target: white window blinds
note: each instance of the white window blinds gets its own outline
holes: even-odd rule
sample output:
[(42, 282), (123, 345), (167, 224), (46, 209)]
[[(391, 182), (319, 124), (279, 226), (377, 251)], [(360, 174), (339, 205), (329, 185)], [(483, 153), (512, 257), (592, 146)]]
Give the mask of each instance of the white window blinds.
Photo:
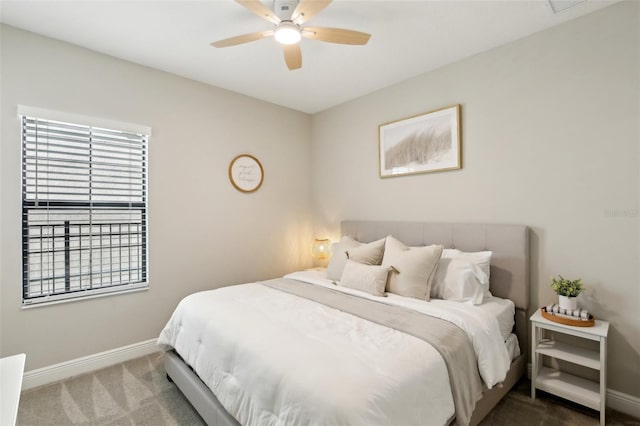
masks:
[(147, 134), (44, 119), (24, 115), (22, 121), (23, 304), (55, 301), (59, 299), (87, 296), (113, 291), (131, 290), (147, 286)]

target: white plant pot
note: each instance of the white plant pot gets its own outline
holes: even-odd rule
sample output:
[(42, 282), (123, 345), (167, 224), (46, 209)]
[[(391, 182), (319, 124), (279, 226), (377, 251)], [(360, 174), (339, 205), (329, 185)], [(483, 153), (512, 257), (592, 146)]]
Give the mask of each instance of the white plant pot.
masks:
[(560, 295), (559, 296), (559, 304), (560, 308), (569, 310), (573, 310), (577, 309), (577, 297), (571, 297)]

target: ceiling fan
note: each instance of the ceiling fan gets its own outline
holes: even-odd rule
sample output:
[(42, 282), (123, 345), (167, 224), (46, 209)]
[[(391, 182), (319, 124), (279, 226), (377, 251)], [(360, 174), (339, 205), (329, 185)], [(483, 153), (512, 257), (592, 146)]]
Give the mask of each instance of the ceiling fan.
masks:
[(299, 69), (302, 65), (302, 57), (299, 43), (302, 37), (317, 40), (334, 43), (353, 45), (366, 45), (371, 35), (366, 33), (346, 29), (319, 27), (302, 27), (304, 23), (328, 6), (334, 0), (274, 0), (274, 11), (268, 8), (258, 0), (234, 0), (260, 17), (275, 25), (273, 30), (250, 33), (221, 40), (211, 43), (212, 46), (219, 48), (233, 46), (258, 40), (272, 36), (284, 46), (284, 56), (287, 67), (291, 70)]

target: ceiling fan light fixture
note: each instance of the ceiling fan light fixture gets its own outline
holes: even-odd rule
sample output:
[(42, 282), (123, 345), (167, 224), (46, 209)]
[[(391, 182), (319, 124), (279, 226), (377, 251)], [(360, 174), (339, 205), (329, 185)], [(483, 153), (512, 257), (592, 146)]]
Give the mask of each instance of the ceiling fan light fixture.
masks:
[(301, 39), (301, 32), (300, 27), (293, 23), (289, 21), (282, 21), (275, 30), (274, 37), (276, 41), (280, 43), (285, 45), (289, 45), (298, 43)]

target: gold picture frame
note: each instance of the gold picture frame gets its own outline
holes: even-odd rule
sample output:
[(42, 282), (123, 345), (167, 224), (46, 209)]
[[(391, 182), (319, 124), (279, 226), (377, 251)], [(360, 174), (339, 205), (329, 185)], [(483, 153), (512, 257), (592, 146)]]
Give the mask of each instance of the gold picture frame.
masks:
[(440, 171), (462, 169), (461, 131), (460, 120), (460, 103), (424, 113), (379, 125), (379, 171), (382, 178)]
[(231, 162), (228, 170), (229, 178), (233, 186), (239, 191), (246, 193), (251, 193), (257, 191), (262, 185), (264, 178), (264, 170), (259, 160), (254, 156), (247, 154), (242, 154), (235, 157)]

